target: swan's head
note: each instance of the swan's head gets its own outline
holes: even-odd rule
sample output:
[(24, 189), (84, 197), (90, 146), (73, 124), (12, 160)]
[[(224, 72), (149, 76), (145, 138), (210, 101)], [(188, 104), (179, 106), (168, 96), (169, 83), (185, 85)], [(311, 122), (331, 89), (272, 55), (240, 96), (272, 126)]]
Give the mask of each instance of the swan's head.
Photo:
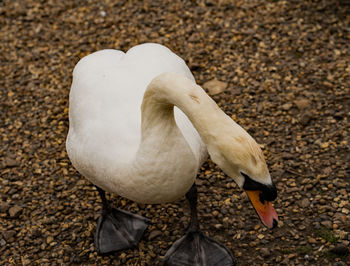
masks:
[(261, 220), (265, 226), (272, 228), (277, 226), (278, 220), (276, 212), (271, 203), (277, 196), (277, 191), (269, 173), (261, 148), (249, 134), (245, 130), (235, 123), (230, 126), (222, 129), (219, 135), (213, 136), (212, 140), (208, 146), (208, 151), (213, 161), (229, 176), (234, 179), (239, 186), (245, 190)]

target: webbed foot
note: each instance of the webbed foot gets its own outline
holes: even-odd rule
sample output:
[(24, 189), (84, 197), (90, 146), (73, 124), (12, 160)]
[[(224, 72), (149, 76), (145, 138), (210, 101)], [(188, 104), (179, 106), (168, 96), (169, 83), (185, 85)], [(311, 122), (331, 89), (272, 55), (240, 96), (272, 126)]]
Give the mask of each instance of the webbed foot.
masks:
[(197, 216), (197, 191), (195, 183), (187, 193), (186, 196), (189, 202), (191, 211), (191, 218), (189, 226), (185, 235), (174, 243), (172, 246), (167, 252), (164, 258), (164, 265), (167, 266), (229, 266), (236, 265), (237, 263), (231, 251), (222, 244), (215, 240), (206, 236), (199, 228), (199, 224)]
[(181, 238), (175, 242), (172, 246), (167, 252), (164, 259), (164, 266), (215, 266), (213, 265), (221, 266), (229, 266), (236, 265), (237, 263), (232, 254), (232, 252), (223, 245), (215, 240), (208, 237), (204, 235), (203, 231), (196, 231), (194, 232), (190, 231)]
[(136, 247), (148, 225), (147, 223), (148, 219), (135, 214), (130, 213), (122, 210), (112, 208), (105, 212), (99, 217), (95, 237), (95, 246), (99, 254), (104, 254), (122, 250), (130, 248)]
[(136, 247), (142, 237), (144, 232), (148, 226), (149, 220), (141, 216), (122, 210), (110, 207), (103, 190), (98, 187), (96, 187), (101, 197), (103, 206), (102, 213), (98, 220), (94, 242), (95, 242), (95, 248), (99, 254), (106, 254), (130, 248)]

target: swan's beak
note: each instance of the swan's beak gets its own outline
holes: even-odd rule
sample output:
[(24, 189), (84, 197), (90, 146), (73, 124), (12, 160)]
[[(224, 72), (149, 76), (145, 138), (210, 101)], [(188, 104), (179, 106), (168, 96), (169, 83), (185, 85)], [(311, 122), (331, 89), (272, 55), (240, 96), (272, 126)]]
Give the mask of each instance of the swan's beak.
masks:
[(245, 190), (245, 191), (250, 199), (256, 211), (262, 222), (266, 227), (270, 228), (274, 228), (277, 226), (278, 222), (278, 217), (276, 212), (271, 202), (266, 200), (260, 200), (262, 199), (261, 194), (264, 193), (258, 190)]

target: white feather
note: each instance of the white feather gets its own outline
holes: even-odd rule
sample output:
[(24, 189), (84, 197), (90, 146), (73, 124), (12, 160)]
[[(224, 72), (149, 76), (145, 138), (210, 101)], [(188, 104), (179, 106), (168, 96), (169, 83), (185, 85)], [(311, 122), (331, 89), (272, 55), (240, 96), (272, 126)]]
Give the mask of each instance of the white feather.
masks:
[(103, 189), (139, 202), (150, 203), (158, 203), (176, 200), (185, 194), (194, 182), (197, 172), (207, 156), (206, 144), (212, 160), (217, 164), (242, 187), (244, 180), (242, 171), (258, 182), (265, 184), (273, 184), (260, 147), (248, 133), (225, 114), (195, 81), (184, 61), (165, 47), (157, 44), (143, 44), (130, 49), (126, 54), (116, 50), (105, 50), (94, 53), (82, 59), (74, 69), (70, 98), (70, 108), (69, 113), (70, 125), (67, 140), (67, 152), (75, 168), (92, 182)]
[[(141, 107), (143, 96), (148, 84), (157, 76), (165, 72), (175, 72), (194, 81), (193, 76), (183, 60), (165, 47), (157, 44), (143, 44), (134, 47), (126, 53), (116, 50), (102, 50), (89, 55), (80, 60), (73, 71), (73, 82), (71, 87), (69, 113), (70, 124), (67, 145), (68, 154), (75, 168), (90, 181), (108, 191), (113, 192), (140, 202), (160, 202), (173, 200), (184, 195), (194, 180), (196, 172), (207, 156), (206, 148), (194, 127), (181, 110), (175, 107), (175, 114), (176, 122), (192, 152), (191, 155), (170, 145), (168, 149), (175, 158), (157, 158), (163, 169), (148, 167), (148, 169), (140, 169), (140, 176), (135, 176), (135, 157), (141, 142)], [(190, 175), (185, 173), (183, 164), (191, 165), (192, 171)], [(154, 145), (156, 150), (158, 138), (154, 136)], [(158, 176), (160, 172), (169, 176)], [(178, 169), (178, 173), (174, 173), (174, 167)], [(186, 158), (194, 163), (185, 162)], [(178, 183), (180, 188), (176, 189)]]

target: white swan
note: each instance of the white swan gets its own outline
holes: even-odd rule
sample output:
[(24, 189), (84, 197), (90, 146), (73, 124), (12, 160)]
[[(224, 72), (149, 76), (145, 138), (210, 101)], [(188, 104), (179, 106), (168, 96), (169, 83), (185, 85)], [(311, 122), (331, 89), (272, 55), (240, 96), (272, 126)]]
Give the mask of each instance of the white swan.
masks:
[[(200, 166), (207, 157), (207, 149), (212, 160), (216, 163), (246, 191), (264, 224), (271, 228), (277, 224), (277, 216), (270, 202), (276, 198), (276, 192), (260, 148), (250, 135), (223, 112), (196, 82), (184, 61), (165, 47), (157, 44), (143, 44), (134, 47), (126, 53), (116, 50), (105, 50), (96, 52), (81, 59), (74, 69), (70, 94), (69, 117), (70, 123), (66, 146), (71, 162), (78, 171), (98, 187), (105, 205), (104, 190), (141, 203), (160, 203), (173, 201), (182, 197), (190, 190)], [(102, 217), (97, 230), (96, 245), (101, 254), (117, 249), (104, 244), (103, 236), (108, 238), (113, 233), (120, 234), (120, 228), (109, 229), (104, 233)], [(132, 215), (126, 219), (132, 219), (138, 230), (127, 228), (122, 232), (138, 231), (138, 235), (131, 242), (135, 245), (145, 229), (142, 218)], [(170, 266), (176, 259), (186, 260), (185, 251), (180, 251), (178, 242), (167, 255), (166, 261)], [(193, 208), (192, 220), (196, 220), (195, 209), (195, 190), (191, 189), (191, 195), (187, 195)], [(126, 215), (124, 211), (112, 214), (112, 220), (122, 215)], [(111, 212), (111, 207), (105, 207), (105, 214)], [(222, 247), (215, 240), (212, 245)], [(198, 226), (192, 231), (199, 231)], [(116, 224), (111, 220), (108, 224)]]

